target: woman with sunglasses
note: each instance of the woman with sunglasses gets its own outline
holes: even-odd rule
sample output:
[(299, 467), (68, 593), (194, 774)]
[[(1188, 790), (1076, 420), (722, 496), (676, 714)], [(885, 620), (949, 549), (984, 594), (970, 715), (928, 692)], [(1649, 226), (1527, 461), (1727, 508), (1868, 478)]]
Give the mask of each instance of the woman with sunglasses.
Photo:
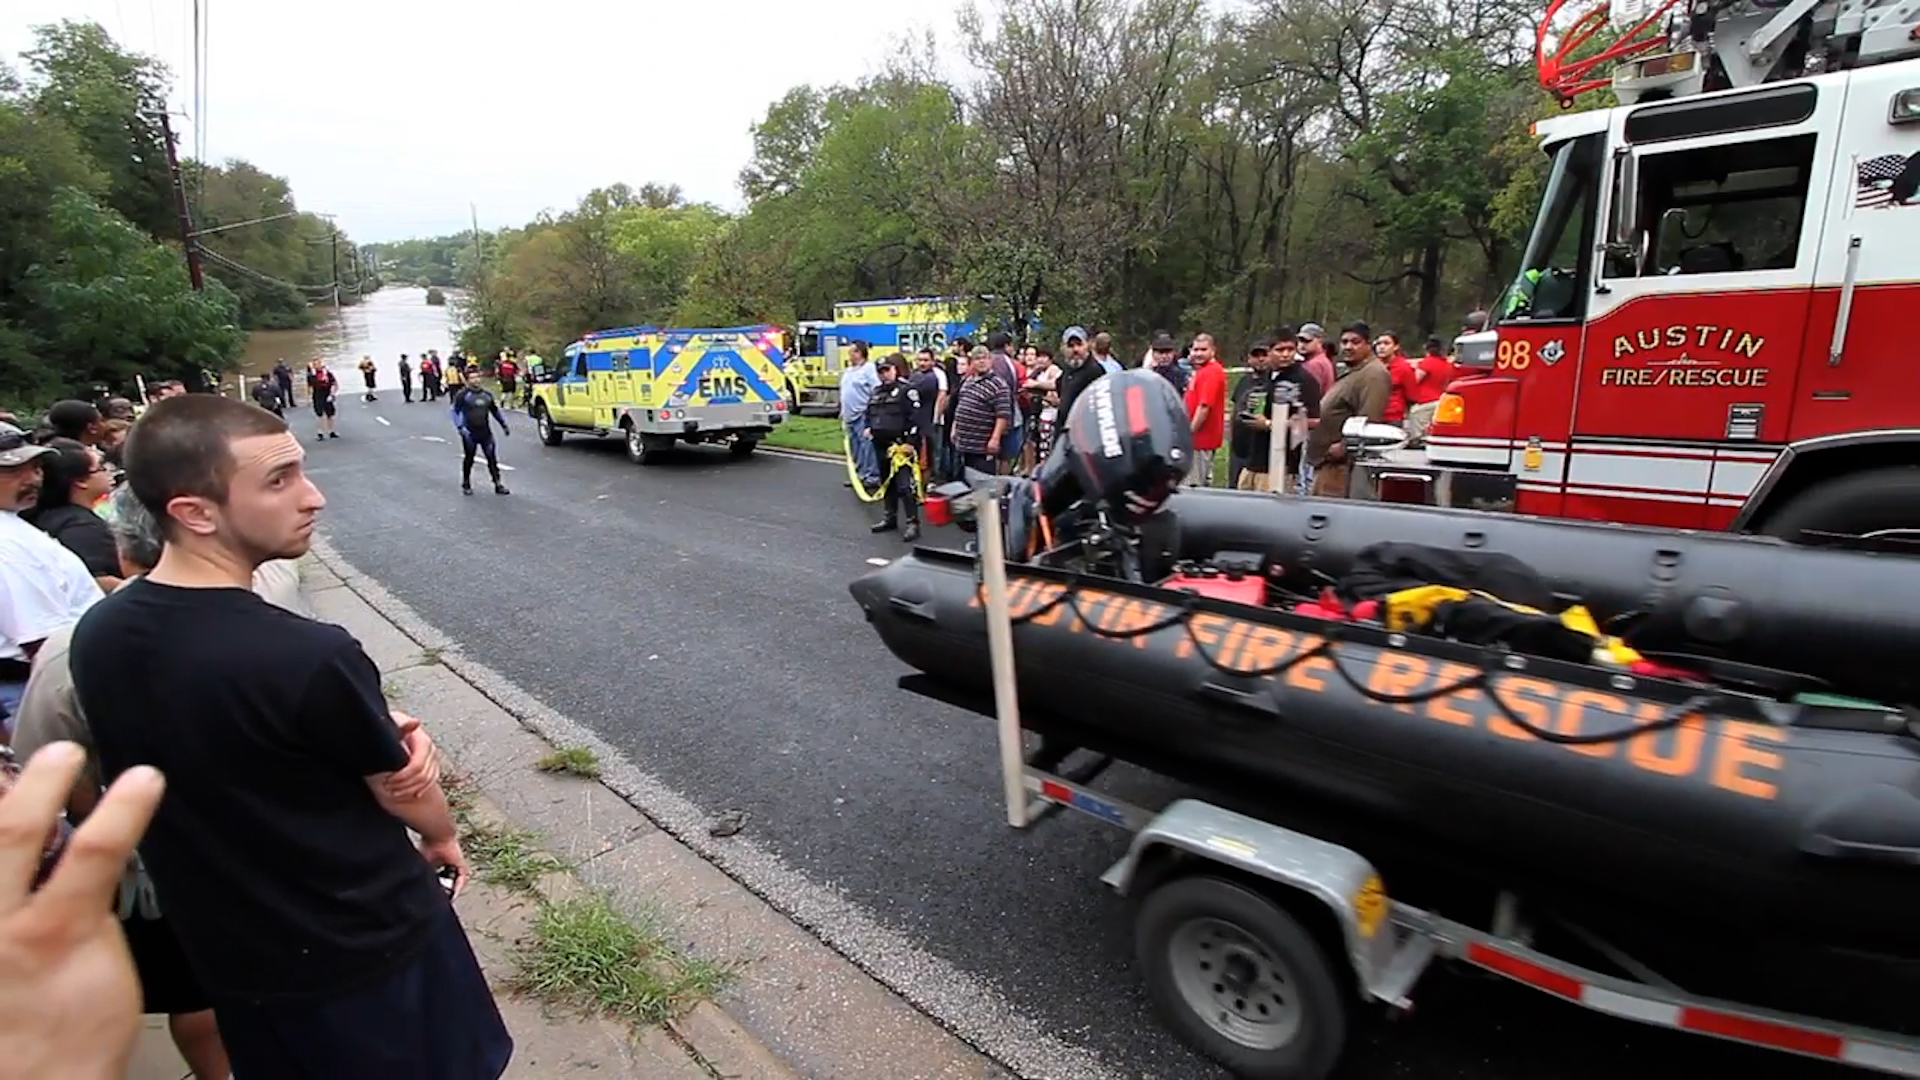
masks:
[(52, 452), (41, 457), (42, 481), (34, 507), (20, 516), (56, 540), (82, 560), (103, 591), (110, 591), (120, 583), (120, 562), (110, 526), (93, 508), (113, 489), (110, 469), (98, 451), (73, 440), (57, 438), (45, 444)]

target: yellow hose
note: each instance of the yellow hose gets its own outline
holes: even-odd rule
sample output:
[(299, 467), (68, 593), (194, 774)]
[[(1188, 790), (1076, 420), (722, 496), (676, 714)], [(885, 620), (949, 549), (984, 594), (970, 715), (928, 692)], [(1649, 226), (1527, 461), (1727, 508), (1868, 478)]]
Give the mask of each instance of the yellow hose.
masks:
[(851, 435), (843, 423), (843, 456), (850, 482), (857, 497), (865, 503), (879, 502), (884, 496), (895, 474), (902, 468), (910, 469), (913, 477), (916, 501), (925, 502), (924, 480), (919, 467), (919, 455), (916, 447), (906, 441), (896, 442), (889, 450), (889, 470), (876, 489), (869, 490), (864, 486), (857, 472), (851, 450)]

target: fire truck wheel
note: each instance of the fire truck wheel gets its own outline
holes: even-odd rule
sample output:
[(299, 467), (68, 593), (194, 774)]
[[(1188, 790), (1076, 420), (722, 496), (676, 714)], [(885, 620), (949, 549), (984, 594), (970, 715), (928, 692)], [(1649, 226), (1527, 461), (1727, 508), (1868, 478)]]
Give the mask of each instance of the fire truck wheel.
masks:
[(1313, 934), (1278, 904), (1239, 883), (1204, 874), (1177, 878), (1158, 887), (1140, 903), (1135, 920), (1135, 950), (1150, 997), (1164, 1022), (1195, 1048), (1238, 1076), (1257, 1080), (1321, 1080), (1333, 1070), (1343, 1050), (1348, 1021), (1346, 1001), (1337, 978)]
[(1811, 531), (1863, 537), (1907, 534), (1911, 538), (1920, 539), (1920, 467), (1907, 466), (1873, 470), (1822, 481), (1793, 497), (1782, 509), (1763, 520), (1758, 531), (1797, 543), (1803, 532)]

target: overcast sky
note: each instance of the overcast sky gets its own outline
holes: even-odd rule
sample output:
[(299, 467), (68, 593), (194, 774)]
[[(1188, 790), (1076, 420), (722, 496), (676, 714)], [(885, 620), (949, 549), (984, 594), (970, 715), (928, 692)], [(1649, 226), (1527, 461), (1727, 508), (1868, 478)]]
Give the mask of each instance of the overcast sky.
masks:
[(313, 0), (201, 0), (208, 33), (205, 115), (190, 118), (192, 0), (0, 0), (0, 56), (16, 66), (34, 25), (68, 18), (97, 20), (125, 47), (161, 58), (173, 71), (176, 121), (184, 150), (193, 152), (197, 122), (208, 159), (240, 157), (290, 180), (302, 209), (337, 214), (344, 229), (361, 242), (443, 234), (468, 228), (471, 202), (483, 228), (522, 224), (543, 208), (564, 208), (590, 188), (618, 181), (678, 183), (690, 198), (736, 207), (742, 202), (735, 180), (751, 151), (749, 127), (772, 101), (797, 84), (847, 82), (877, 71), (903, 38), (931, 29), (950, 44), (960, 0), (518, 0)]

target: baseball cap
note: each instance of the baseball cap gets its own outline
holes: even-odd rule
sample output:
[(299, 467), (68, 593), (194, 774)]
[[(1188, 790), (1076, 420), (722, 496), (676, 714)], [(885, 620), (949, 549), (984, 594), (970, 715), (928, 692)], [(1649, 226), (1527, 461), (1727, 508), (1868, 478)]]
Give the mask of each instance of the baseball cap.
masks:
[(1310, 322), (1302, 325), (1299, 330), (1298, 336), (1304, 338), (1325, 339), (1325, 329), (1319, 324)]
[(42, 456), (54, 453), (52, 448), (36, 445), (28, 441), (26, 432), (12, 424), (0, 423), (0, 468), (9, 468), (24, 465)]
[(1063, 346), (1070, 340), (1077, 338), (1084, 342), (1088, 340), (1088, 334), (1084, 327), (1076, 326), (1071, 326), (1065, 330), (1061, 339)]

